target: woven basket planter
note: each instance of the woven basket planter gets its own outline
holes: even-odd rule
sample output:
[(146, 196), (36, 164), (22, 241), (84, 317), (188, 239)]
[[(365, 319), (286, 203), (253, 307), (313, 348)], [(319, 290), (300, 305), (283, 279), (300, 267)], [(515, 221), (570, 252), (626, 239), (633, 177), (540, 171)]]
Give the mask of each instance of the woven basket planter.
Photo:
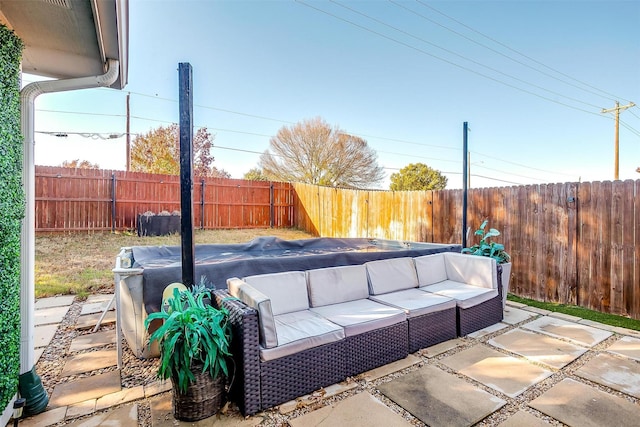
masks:
[(181, 393), (179, 389), (177, 379), (172, 378), (173, 390), (173, 403), (174, 417), (179, 420), (188, 421), (196, 421), (211, 417), (217, 413), (222, 407), (226, 401), (225, 382), (225, 377), (220, 377), (213, 379), (208, 372), (202, 372), (202, 365), (194, 365), (191, 369), (195, 377), (195, 381), (189, 384), (188, 388), (186, 393)]

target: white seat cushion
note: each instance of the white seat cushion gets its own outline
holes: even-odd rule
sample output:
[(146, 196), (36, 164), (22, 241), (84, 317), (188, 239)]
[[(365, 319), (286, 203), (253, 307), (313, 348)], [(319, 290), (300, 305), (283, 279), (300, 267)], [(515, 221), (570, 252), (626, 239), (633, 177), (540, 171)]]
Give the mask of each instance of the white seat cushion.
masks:
[(449, 280), (446, 280), (433, 285), (425, 286), (419, 288), (420, 290), (433, 293), (455, 299), (458, 307), (464, 309), (472, 307), (487, 301), (497, 296), (499, 291), (496, 289), (489, 289)]
[(454, 299), (432, 293), (427, 292), (414, 288), (381, 295), (369, 296), (371, 300), (395, 307), (404, 310), (409, 318), (456, 307), (456, 302)]
[(343, 303), (311, 308), (310, 310), (343, 327), (347, 337), (356, 335), (392, 325), (406, 321), (406, 315), (404, 311), (396, 308), (378, 303), (368, 299), (363, 299)]
[(384, 294), (396, 291), (418, 287), (418, 280), (413, 260), (412, 258), (404, 257), (402, 258), (397, 258), (374, 261), (365, 263), (369, 279), (370, 291), (372, 295)]
[(369, 296), (369, 292), (366, 269), (364, 265), (356, 265), (352, 266), (347, 266), (316, 269), (307, 271), (307, 277), (309, 298), (311, 307), (317, 307), (332, 304), (346, 302), (359, 299), (365, 299)]
[(345, 338), (345, 333), (342, 327), (308, 310), (276, 315), (275, 322), (278, 340), (277, 347), (267, 349), (263, 348), (260, 349), (260, 356), (263, 361), (267, 361), (286, 356), (329, 343), (338, 341)]
[(279, 273), (256, 275), (243, 278), (243, 280), (268, 297), (271, 301), (272, 312), (274, 316), (286, 313), (305, 310), (309, 308), (306, 278), (305, 273), (301, 271), (290, 271)]

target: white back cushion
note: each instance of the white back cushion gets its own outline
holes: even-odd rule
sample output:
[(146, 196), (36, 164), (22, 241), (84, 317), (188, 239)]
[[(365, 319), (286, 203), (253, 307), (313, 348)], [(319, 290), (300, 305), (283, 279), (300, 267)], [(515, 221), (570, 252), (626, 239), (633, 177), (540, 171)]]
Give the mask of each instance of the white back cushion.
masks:
[(417, 272), (419, 286), (426, 286), (441, 282), (442, 281), (447, 280), (447, 272), (444, 259), (444, 254), (440, 253), (439, 254), (427, 255), (414, 258), (415, 267)]
[(243, 280), (267, 296), (271, 301), (272, 310), (274, 316), (287, 313), (309, 309), (309, 305), (305, 272), (299, 271), (290, 271), (278, 273), (258, 275), (246, 277)]
[(418, 280), (414, 264), (412, 258), (404, 257), (398, 258), (373, 261), (365, 263), (369, 280), (371, 294), (376, 295), (418, 287)]
[(258, 311), (259, 329), (259, 337), (261, 346), (265, 348), (272, 348), (278, 346), (278, 340), (274, 316), (272, 312), (271, 302), (268, 297), (247, 283), (237, 278), (231, 278), (227, 280), (227, 285), (230, 295), (239, 299), (250, 307)]
[(458, 282), (489, 289), (497, 289), (497, 264), (495, 260), (487, 257), (464, 254), (452, 253), (444, 253), (445, 265), (448, 279)]
[(369, 292), (366, 269), (364, 265), (356, 265), (352, 266), (347, 266), (326, 268), (310, 270), (306, 272), (307, 276), (309, 297), (311, 307), (318, 307), (333, 304), (368, 298)]

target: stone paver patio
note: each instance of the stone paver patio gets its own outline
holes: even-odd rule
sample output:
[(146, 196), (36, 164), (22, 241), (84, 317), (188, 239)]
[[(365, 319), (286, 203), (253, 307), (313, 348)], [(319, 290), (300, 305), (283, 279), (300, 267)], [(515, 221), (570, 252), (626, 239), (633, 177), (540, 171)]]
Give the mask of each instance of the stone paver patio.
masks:
[[(35, 427), (64, 423), (78, 427), (135, 425), (144, 420), (143, 427), (179, 426), (248, 427), (257, 425), (302, 427), (311, 426), (396, 426), (413, 425), (444, 426), (547, 426), (559, 423), (570, 426), (636, 426), (640, 417), (640, 340), (638, 333), (508, 302), (503, 322), (466, 337), (455, 339), (417, 352), (407, 358), (362, 374), (353, 379), (245, 419), (232, 409), (228, 414), (194, 423), (177, 422), (172, 416), (170, 382), (160, 382), (128, 388), (122, 387), (120, 373), (115, 367), (114, 343), (116, 331), (109, 329), (79, 336), (70, 342), (67, 354), (60, 355), (64, 363), (60, 374), (71, 379), (59, 383), (51, 393), (49, 405), (44, 413), (21, 420), (20, 426)], [(73, 301), (69, 296), (37, 300), (36, 310), (43, 321), (36, 328), (36, 342), (43, 351), (54, 337), (58, 324), (49, 324), (66, 314)], [(74, 327), (85, 330), (93, 326), (110, 300), (110, 295), (91, 296), (81, 310)], [(114, 315), (110, 310), (104, 322), (113, 323)]]

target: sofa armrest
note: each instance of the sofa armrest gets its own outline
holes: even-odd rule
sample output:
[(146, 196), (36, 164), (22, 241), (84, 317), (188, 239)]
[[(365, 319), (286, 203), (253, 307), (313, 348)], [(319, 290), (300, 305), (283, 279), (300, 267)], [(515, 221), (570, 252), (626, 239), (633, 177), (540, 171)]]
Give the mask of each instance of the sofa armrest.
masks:
[(445, 261), (445, 267), (448, 279), (467, 284), (480, 287), (499, 290), (498, 273), (498, 265), (494, 259), (486, 257), (462, 254), (448, 252), (443, 254)]
[(229, 394), (232, 400), (236, 402), (241, 412), (245, 415), (251, 415), (256, 413), (261, 409), (260, 390), (259, 328), (257, 311), (231, 295), (225, 290), (214, 290), (214, 295), (217, 305), (228, 310), (232, 330), (231, 351), (235, 371)]

